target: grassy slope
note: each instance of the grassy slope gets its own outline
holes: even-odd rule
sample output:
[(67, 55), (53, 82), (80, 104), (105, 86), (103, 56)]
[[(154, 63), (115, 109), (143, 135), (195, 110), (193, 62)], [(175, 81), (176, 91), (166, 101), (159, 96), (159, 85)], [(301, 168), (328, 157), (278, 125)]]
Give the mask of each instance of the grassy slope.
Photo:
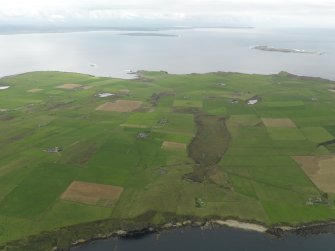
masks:
[[(306, 206), (307, 199), (320, 193), (289, 156), (296, 155), (330, 154), (326, 147), (321, 151), (316, 148), (318, 144), (335, 137), (335, 111), (333, 107), (335, 95), (328, 91), (332, 83), (316, 79), (303, 79), (284, 74), (269, 76), (237, 74), (170, 75), (158, 72), (144, 72), (142, 80), (124, 80), (95, 77), (73, 73), (35, 72), (1, 79), (0, 84), (12, 86), (7, 90), (0, 91), (0, 109), (8, 109), (0, 113), (0, 244), (44, 231), (77, 224), (105, 219), (132, 219), (153, 210), (157, 214), (149, 220), (155, 223), (164, 222), (166, 213), (181, 215), (235, 217), (247, 220), (255, 220), (271, 225), (283, 222), (294, 224), (335, 218), (334, 207), (326, 205)], [(231, 137), (229, 147), (213, 173), (201, 183), (194, 183), (181, 179), (186, 174), (192, 172), (194, 163), (183, 150), (166, 151), (161, 148), (162, 141), (172, 141), (189, 144), (196, 132), (193, 113), (199, 110), (205, 114), (224, 117)], [(118, 203), (112, 208), (85, 205), (61, 201), (59, 196), (73, 180), (77, 180), (122, 186), (126, 189)], [(95, 94), (101, 92), (120, 93), (119, 99), (144, 100), (144, 106), (140, 111), (125, 113), (95, 111), (96, 106), (116, 98), (98, 98)], [(290, 118), (298, 128), (265, 128), (260, 118)], [(64, 90), (55, 87), (66, 83), (78, 83), (91, 88), (78, 90)], [(41, 149), (62, 145), (64, 152), (56, 154), (47, 154)], [(261, 96), (261, 102), (254, 106), (246, 105), (245, 100), (256, 95)], [(136, 140), (136, 135), (143, 131), (150, 131), (150, 137), (144, 140)], [(153, 93), (170, 93), (162, 96), (153, 106), (151, 100)], [(205, 203), (202, 208), (196, 207), (194, 198), (201, 198)], [(161, 126), (158, 122), (161, 118), (168, 119), (168, 124)], [(26, 92), (37, 87), (43, 91), (33, 93)], [(125, 96), (124, 88), (130, 90), (129, 95)], [(240, 102), (232, 104), (233, 98)], [(164, 175), (160, 171), (161, 167), (165, 170)]]

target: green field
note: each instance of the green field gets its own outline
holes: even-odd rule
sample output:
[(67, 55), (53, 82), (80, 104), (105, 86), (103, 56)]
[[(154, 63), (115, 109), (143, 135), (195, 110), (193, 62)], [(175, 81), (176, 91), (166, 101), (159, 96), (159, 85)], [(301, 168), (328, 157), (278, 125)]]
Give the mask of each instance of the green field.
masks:
[[(253, 75), (234, 73), (220, 73), (173, 75), (162, 72), (141, 72), (139, 79), (127, 80), (98, 77), (73, 73), (49, 72), (33, 72), (0, 79), (0, 86), (11, 86), (0, 92), (0, 248), (7, 246), (7, 250), (50, 250), (55, 246), (67, 246), (76, 239), (94, 237), (97, 231), (101, 232), (145, 221), (149, 224), (162, 224), (178, 218), (188, 217), (203, 218), (211, 217), (232, 218), (257, 222), (270, 226), (281, 224), (296, 225), (318, 221), (335, 220), (335, 191), (326, 195), (308, 177), (293, 157), (300, 156), (335, 157), (335, 93), (328, 91), (335, 83), (317, 78), (304, 78), (283, 73), (275, 75)], [(92, 197), (78, 198), (71, 201), (60, 198), (73, 181), (122, 187), (123, 191), (120, 198), (112, 203), (92, 203)], [(114, 109), (97, 110), (96, 108), (108, 102), (115, 105), (117, 100), (123, 100), (122, 106), (140, 101), (142, 105), (123, 113)], [(272, 121), (292, 121), (296, 127), (279, 126), (266, 127), (261, 120), (270, 118), (277, 119)], [(162, 146), (164, 142), (186, 144), (187, 148), (165, 150)], [(253, 97), (259, 97), (259, 102), (253, 106), (246, 103)], [(101, 98), (97, 95), (104, 92), (114, 93), (109, 97)], [(39, 236), (29, 240), (28, 236)]]

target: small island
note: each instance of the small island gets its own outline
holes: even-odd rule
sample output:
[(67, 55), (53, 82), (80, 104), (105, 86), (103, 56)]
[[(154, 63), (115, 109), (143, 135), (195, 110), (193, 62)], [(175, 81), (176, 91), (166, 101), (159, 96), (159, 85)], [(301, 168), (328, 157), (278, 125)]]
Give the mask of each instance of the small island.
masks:
[(313, 51), (309, 51), (297, 49), (279, 48), (274, 47), (270, 46), (258, 45), (250, 48), (253, 49), (265, 51), (275, 52), (290, 53), (310, 54), (322, 55), (325, 53), (321, 52)]

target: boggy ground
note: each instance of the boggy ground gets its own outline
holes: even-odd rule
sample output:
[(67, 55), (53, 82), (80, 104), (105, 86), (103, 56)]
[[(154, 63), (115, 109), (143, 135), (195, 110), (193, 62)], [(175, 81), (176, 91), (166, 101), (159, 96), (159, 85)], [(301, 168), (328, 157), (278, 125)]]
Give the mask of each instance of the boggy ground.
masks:
[[(0, 84), (11, 87), (0, 92), (0, 243), (4, 250), (48, 250), (53, 247), (65, 248), (77, 240), (98, 237), (120, 229), (138, 229), (144, 226), (159, 226), (182, 219), (235, 219), (260, 223), (268, 227), (284, 224), (294, 226), (316, 222), (328, 222), (335, 219), (334, 193), (308, 177), (294, 156), (302, 156), (320, 159), (330, 159), (334, 157), (335, 116), (334, 104), (335, 94), (329, 91), (334, 86), (333, 82), (317, 78), (299, 77), (284, 72), (274, 75), (252, 75), (236, 73), (218, 73), (179, 75), (172, 75), (165, 72), (140, 72), (140, 79), (127, 80), (97, 77), (73, 73), (47, 72), (34, 72), (3, 78)], [(62, 195), (74, 181), (92, 184), (100, 188), (105, 186), (123, 188), (119, 198), (113, 198), (113, 203), (84, 203), (62, 199)], [(121, 93), (127, 89), (127, 97), (122, 96), (98, 98), (96, 93)], [(119, 106), (117, 111), (95, 109), (106, 103)], [(248, 105), (246, 101), (252, 97), (260, 97), (258, 104)], [(80, 88), (71, 89), (57, 88), (70, 83)], [(173, 142), (175, 147), (163, 147), (165, 142)], [(59, 151), (45, 151), (45, 149), (62, 149)], [(35, 89), (41, 90), (37, 92), (28, 92)], [(318, 179), (322, 183), (328, 179)], [(86, 192), (79, 189), (78, 194)], [(327, 164), (322, 162), (321, 169)]]
[(183, 176), (187, 179), (194, 181), (202, 182), (206, 176), (210, 173), (212, 174), (216, 166), (222, 158), (228, 147), (230, 139), (230, 136), (226, 126), (224, 117), (215, 116), (211, 115), (197, 114), (195, 117), (195, 122), (197, 126), (197, 131), (195, 136), (191, 142), (188, 147), (188, 154), (195, 162), (194, 168), (193, 172)]

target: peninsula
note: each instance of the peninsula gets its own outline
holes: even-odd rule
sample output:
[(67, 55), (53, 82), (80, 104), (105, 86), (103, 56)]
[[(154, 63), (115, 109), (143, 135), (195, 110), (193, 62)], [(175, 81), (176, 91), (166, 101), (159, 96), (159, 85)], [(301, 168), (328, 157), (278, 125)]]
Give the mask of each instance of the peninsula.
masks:
[(13, 251), (67, 250), (70, 246), (97, 238), (129, 235), (180, 227), (216, 224), (275, 234), (309, 224), (319, 227), (335, 220), (335, 111), (332, 105), (335, 101), (334, 82), (318, 78), (296, 76), (285, 72), (272, 75), (264, 75), (220, 72), (203, 74), (176, 75), (165, 72), (139, 71), (136, 79), (127, 80), (63, 72), (31, 72), (0, 79), (0, 129), (2, 133), (0, 139), (0, 250)]
[(265, 51), (276, 52), (289, 53), (293, 53), (310, 54), (314, 54), (321, 55), (325, 53), (313, 51), (309, 51), (297, 49), (296, 49), (278, 48), (269, 46), (259, 45), (258, 46), (250, 47), (253, 49)]

